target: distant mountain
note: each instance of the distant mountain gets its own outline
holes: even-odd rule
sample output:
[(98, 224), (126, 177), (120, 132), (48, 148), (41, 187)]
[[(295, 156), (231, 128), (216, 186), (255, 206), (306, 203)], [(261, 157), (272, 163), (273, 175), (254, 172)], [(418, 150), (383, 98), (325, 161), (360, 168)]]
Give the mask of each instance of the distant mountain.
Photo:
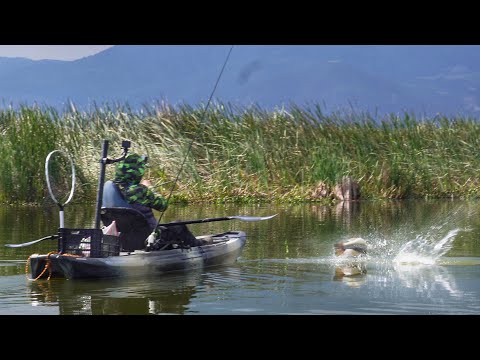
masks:
[[(480, 46), (400, 45), (379, 46), (361, 45), (350, 46), (264, 45), (242, 45), (234, 47), (215, 94), (215, 100), (243, 105), (257, 104), (266, 109), (288, 105), (292, 102), (298, 105), (317, 103), (324, 107), (325, 112), (353, 107), (357, 111), (368, 111), (372, 113), (399, 113), (406, 111), (432, 116), (438, 114), (480, 116)], [(172, 104), (187, 103), (194, 106), (207, 101), (231, 46), (209, 45), (124, 45), (112, 47), (95, 55), (73, 61), (36, 61), (20, 58), (0, 58), (0, 98), (4, 104), (30, 104), (37, 103), (62, 109), (71, 99), (77, 107), (88, 109), (93, 103), (115, 102), (127, 103), (136, 108), (160, 99)]]

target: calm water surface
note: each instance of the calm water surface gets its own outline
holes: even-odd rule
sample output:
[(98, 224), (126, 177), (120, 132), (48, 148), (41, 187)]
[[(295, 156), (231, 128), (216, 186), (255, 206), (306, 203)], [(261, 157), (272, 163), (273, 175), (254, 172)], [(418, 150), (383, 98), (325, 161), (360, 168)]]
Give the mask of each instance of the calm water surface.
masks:
[[(57, 208), (24, 207), (0, 209), (0, 314), (96, 315), (107, 314), (226, 314), (230, 315), (283, 314), (480, 314), (480, 203), (475, 201), (442, 201), (364, 202), (327, 207), (313, 204), (303, 205), (207, 206), (170, 207), (162, 220), (169, 221), (176, 219), (188, 220), (235, 215), (264, 216), (279, 213), (274, 219), (260, 222), (227, 221), (189, 225), (196, 235), (232, 229), (247, 231), (247, 244), (237, 264), (183, 273), (175, 273), (155, 278), (131, 278), (112, 280), (67, 280), (59, 279), (32, 281), (25, 277), (26, 258), (33, 253), (46, 253), (55, 249), (56, 242), (47, 240), (35, 245), (16, 249), (3, 247), (4, 243), (22, 243), (53, 234), (57, 231), (59, 222)], [(370, 251), (366, 260), (342, 261), (332, 255), (335, 241), (360, 236), (367, 240)], [(65, 207), (65, 223), (67, 227), (93, 227), (94, 206), (71, 206)]]

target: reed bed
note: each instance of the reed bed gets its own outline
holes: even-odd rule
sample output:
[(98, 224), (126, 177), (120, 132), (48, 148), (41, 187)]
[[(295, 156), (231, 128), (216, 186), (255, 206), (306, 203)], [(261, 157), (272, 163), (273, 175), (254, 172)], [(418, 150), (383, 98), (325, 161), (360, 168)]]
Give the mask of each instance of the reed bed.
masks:
[[(110, 143), (109, 157), (120, 156), (122, 139), (132, 140), (132, 151), (147, 154), (150, 160), (147, 176), (154, 181), (156, 190), (166, 196), (171, 194), (171, 202), (299, 202), (310, 201), (333, 202), (333, 187), (347, 175), (360, 183), (362, 199), (387, 199), (465, 197), (478, 197), (480, 193), (478, 170), (480, 166), (479, 144), (480, 126), (476, 119), (466, 117), (448, 118), (440, 116), (418, 119), (412, 114), (392, 114), (377, 118), (368, 113), (340, 112), (325, 115), (318, 104), (299, 106), (292, 104), (285, 108), (268, 111), (256, 106), (243, 107), (216, 102), (206, 112), (204, 103), (195, 107), (185, 104), (173, 106), (163, 103), (149, 104), (134, 110), (127, 104), (93, 104), (89, 111), (78, 111), (72, 103), (61, 113), (52, 108), (35, 106), (0, 110), (0, 153), (3, 163), (0, 173), (0, 203), (43, 203), (48, 196), (44, 173), (45, 158), (50, 151), (60, 149), (67, 151), (75, 161), (77, 177), (76, 202), (90, 202), (96, 199), (102, 142), (106, 138)], [(107, 169), (107, 178), (113, 177), (113, 165)], [(321, 187), (327, 190), (320, 197), (317, 190)]]

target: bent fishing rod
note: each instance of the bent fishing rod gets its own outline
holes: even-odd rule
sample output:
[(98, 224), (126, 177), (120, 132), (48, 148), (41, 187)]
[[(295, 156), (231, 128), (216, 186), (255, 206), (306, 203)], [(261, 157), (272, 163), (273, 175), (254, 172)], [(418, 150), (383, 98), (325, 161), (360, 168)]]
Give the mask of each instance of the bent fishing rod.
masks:
[[(207, 110), (209, 107), (217, 87), (227, 64), (234, 46), (232, 44), (219, 74), (216, 81), (207, 103), (203, 111), (200, 120), (201, 127), (204, 125), (204, 119), (206, 115)], [(166, 201), (167, 209), (169, 202), (179, 178), (190, 151), (193, 144), (196, 139), (197, 135), (194, 135), (190, 142), (185, 155), (182, 163), (175, 179), (172, 186)], [(162, 211), (157, 222), (154, 232), (158, 227), (165, 211)], [(196, 134), (200, 133), (200, 129)]]

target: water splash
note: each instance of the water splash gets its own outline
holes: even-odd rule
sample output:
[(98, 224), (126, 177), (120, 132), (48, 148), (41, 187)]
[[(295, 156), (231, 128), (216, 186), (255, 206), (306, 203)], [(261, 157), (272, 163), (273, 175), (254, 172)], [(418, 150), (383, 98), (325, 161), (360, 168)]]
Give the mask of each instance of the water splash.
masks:
[[(444, 237), (439, 240), (435, 240), (431, 234), (423, 235), (418, 235), (415, 239), (408, 242), (401, 247), (398, 253), (393, 260), (394, 263), (407, 264), (425, 264), (430, 265), (436, 263), (438, 259), (448, 252), (451, 249), (453, 241), (460, 231), (468, 231), (472, 229), (465, 229), (455, 228), (457, 229), (450, 230)], [(432, 230), (438, 230), (438, 228), (432, 227)]]
[(414, 266), (410, 263), (394, 263), (394, 269), (401, 282), (406, 288), (415, 289), (417, 293), (423, 294), (424, 296), (433, 297), (441, 291), (444, 291), (450, 295), (457, 298), (464, 296), (464, 292), (459, 289), (456, 283), (455, 278), (448, 270), (447, 268), (434, 264), (414, 264)]

